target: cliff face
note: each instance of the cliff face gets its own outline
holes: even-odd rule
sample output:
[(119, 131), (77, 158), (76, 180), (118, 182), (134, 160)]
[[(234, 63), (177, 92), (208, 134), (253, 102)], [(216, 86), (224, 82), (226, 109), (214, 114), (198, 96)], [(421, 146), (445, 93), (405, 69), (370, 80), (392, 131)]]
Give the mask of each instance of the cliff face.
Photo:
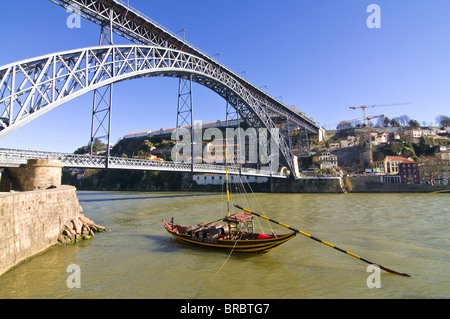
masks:
[(75, 186), (80, 190), (115, 191), (180, 191), (185, 187), (184, 176), (187, 174), (174, 172), (131, 171), (119, 170), (86, 170), (82, 173), (75, 173), (65, 169), (62, 176), (62, 183)]

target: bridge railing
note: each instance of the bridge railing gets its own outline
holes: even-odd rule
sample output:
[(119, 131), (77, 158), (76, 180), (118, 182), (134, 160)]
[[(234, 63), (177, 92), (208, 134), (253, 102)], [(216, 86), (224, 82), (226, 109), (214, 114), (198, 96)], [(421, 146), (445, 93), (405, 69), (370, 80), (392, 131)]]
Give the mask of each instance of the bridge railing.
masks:
[(21, 150), (9, 149), (0, 148), (0, 167), (3, 166), (7, 167), (25, 165), (29, 159), (54, 159), (59, 160), (64, 167), (71, 168), (100, 169), (108, 168), (113, 169), (144, 170), (163, 171), (191, 172), (198, 173), (225, 174), (227, 168), (230, 175), (239, 175), (269, 177), (284, 178), (288, 177), (279, 172), (272, 172), (268, 169), (263, 169), (243, 168), (236, 166), (229, 166), (228, 168), (222, 165), (206, 164), (195, 164), (164, 161), (160, 161), (128, 158), (110, 157), (108, 163), (104, 156), (81, 155), (53, 152)]

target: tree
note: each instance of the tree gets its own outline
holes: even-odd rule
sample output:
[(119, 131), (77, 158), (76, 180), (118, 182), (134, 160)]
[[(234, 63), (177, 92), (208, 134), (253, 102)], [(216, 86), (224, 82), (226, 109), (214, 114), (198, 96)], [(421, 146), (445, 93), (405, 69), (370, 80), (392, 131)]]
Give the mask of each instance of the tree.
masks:
[(378, 119), (377, 124), (378, 125), (379, 125), (383, 127), (388, 127), (390, 124), (390, 119), (387, 117), (382, 117)]
[(431, 184), (433, 184), (435, 179), (440, 179), (444, 178), (446, 173), (449, 169), (449, 165), (448, 162), (439, 160), (434, 157), (428, 157), (422, 156), (420, 159), (420, 163), (419, 170), (422, 177), (430, 181)]
[(416, 120), (411, 119), (408, 124), (410, 126), (408, 127), (416, 128), (420, 127), (420, 123)]
[[(107, 148), (106, 144), (102, 143), (100, 139), (98, 139), (98, 138), (94, 140), (93, 147), (93, 152), (94, 154), (99, 152), (106, 151), (106, 147)], [(89, 145), (78, 148), (74, 153), (75, 154), (85, 154), (90, 153), (90, 145)]]
[(139, 151), (142, 151), (142, 153), (147, 154), (149, 154), (153, 149), (154, 151), (155, 147), (153, 143), (148, 140), (144, 140), (140, 147)]
[(402, 115), (393, 119), (396, 120), (399, 125), (400, 126), (407, 127), (410, 121), (410, 118), (406, 115)]
[(352, 126), (354, 125), (350, 122), (348, 121), (341, 121), (337, 126), (337, 130), (342, 130), (350, 128), (354, 127)]
[(390, 123), (392, 127), (399, 127), (401, 126), (399, 122), (398, 122), (395, 118), (391, 120)]
[(440, 126), (445, 127), (450, 127), (450, 117), (443, 115), (438, 115), (440, 116), (436, 117), (436, 121)]

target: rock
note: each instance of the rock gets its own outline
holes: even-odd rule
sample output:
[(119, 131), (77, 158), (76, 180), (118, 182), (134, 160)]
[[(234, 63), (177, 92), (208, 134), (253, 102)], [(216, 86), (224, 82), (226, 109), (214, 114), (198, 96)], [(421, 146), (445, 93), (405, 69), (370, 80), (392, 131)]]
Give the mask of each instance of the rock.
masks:
[(88, 240), (94, 237), (96, 232), (104, 232), (108, 230), (105, 227), (97, 225), (87, 217), (80, 213), (80, 216), (76, 219), (72, 220), (63, 226), (61, 233), (58, 239), (58, 243), (65, 245), (72, 243), (75, 243), (81, 240)]
[(73, 219), (75, 220), (71, 220), (72, 225), (73, 223), (73, 228), (75, 231), (77, 235), (81, 235), (83, 224), (79, 219)]
[(88, 240), (93, 238), (94, 236), (94, 234), (88, 226), (84, 225), (83, 226), (82, 232), (81, 236), (83, 240)]
[(73, 226), (70, 222), (68, 226), (67, 224), (63, 226), (63, 229), (58, 239), (58, 242), (61, 244), (66, 245), (75, 241), (76, 239), (76, 234), (72, 227)]
[(57, 241), (59, 244), (66, 245), (68, 244), (67, 238), (63, 235), (60, 235)]
[(66, 236), (70, 237), (74, 237), (76, 235), (76, 231), (73, 229), (73, 225), (71, 224), (69, 225), (64, 225), (63, 232)]
[(90, 229), (88, 226), (84, 225), (83, 225), (81, 234), (84, 235), (89, 235)]
[(103, 232), (107, 231), (107, 228), (104, 227), (96, 224), (88, 218), (83, 215), (79, 217), (79, 219), (82, 223), (86, 225), (95, 232)]
[(97, 232), (105, 232), (109, 230), (105, 227), (99, 225), (95, 225), (97, 230)]
[(88, 218), (86, 217), (82, 214), (80, 214), (79, 220), (84, 224), (88, 226), (95, 225), (95, 223)]

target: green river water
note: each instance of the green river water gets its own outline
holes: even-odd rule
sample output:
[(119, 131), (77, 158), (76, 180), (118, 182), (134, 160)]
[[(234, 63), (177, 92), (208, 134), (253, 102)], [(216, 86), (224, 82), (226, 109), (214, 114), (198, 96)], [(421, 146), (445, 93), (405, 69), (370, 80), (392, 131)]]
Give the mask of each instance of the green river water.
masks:
[[(369, 265), (333, 249), (300, 235), (269, 253), (261, 255), (238, 255), (179, 243), (164, 230), (160, 220), (175, 217), (175, 222), (187, 225), (216, 220), (226, 215), (226, 206), (223, 194), (209, 193), (186, 193), (78, 192), (85, 215), (100, 225), (107, 227), (110, 231), (98, 234), (92, 240), (64, 247), (55, 246), (17, 266), (0, 277), (0, 298), (53, 299), (57, 298), (180, 299), (337, 299), (363, 298), (368, 299), (450, 298), (450, 199), (448, 194), (252, 194), (251, 209), (294, 227), (376, 263), (412, 275), (408, 278), (381, 272), (381, 288), (368, 288), (367, 279), (373, 273), (366, 270)], [(80, 277), (81, 288), (68, 288), (68, 265), (77, 265), (81, 271)], [(261, 226), (269, 232), (271, 228), (278, 233), (286, 233), (287, 229), (261, 220)], [(248, 204), (232, 197), (236, 203), (246, 206)]]

